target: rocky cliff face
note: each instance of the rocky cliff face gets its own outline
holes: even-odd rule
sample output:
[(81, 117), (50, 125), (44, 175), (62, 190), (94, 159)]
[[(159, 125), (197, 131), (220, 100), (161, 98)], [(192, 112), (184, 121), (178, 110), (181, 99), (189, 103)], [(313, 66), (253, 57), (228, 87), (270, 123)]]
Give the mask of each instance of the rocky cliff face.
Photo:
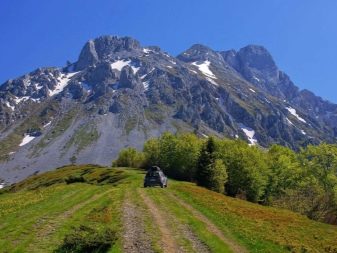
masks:
[(301, 91), (295, 86), (287, 75), (278, 69), (272, 57), (265, 48), (258, 46), (248, 46), (237, 51), (233, 50), (218, 52), (202, 45), (195, 45), (176, 57), (171, 56), (157, 47), (143, 47), (137, 40), (127, 37), (104, 36), (87, 42), (81, 52), (77, 62), (64, 68), (42, 68), (14, 80), (10, 80), (0, 86), (0, 167), (1, 177), (8, 182), (14, 182), (31, 174), (73, 162), (86, 163), (110, 164), (121, 148), (128, 146), (141, 147), (146, 139), (159, 135), (165, 131), (178, 132), (194, 131), (201, 136), (214, 135), (244, 139), (252, 145), (269, 146), (275, 142), (295, 149), (310, 143), (336, 142), (337, 105), (326, 101), (305, 90)]

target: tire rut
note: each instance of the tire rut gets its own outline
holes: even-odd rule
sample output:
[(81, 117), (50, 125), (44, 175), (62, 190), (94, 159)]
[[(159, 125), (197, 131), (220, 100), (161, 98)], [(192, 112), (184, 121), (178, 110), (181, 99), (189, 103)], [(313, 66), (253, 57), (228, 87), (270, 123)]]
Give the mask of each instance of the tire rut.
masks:
[(240, 245), (239, 245), (233, 240), (224, 235), (222, 231), (211, 221), (204, 215), (189, 204), (182, 200), (172, 193), (168, 192), (168, 194), (174, 201), (189, 211), (199, 220), (206, 224), (209, 231), (214, 234), (219, 238), (225, 243), (226, 243), (231, 250), (236, 253), (248, 253), (248, 252), (245, 248)]
[(152, 216), (162, 235), (162, 239), (161, 242), (163, 246), (163, 252), (166, 253), (174, 253), (181, 252), (172, 232), (169, 228), (169, 227), (166, 221), (166, 217), (163, 212), (159, 209), (157, 207), (153, 201), (144, 193), (144, 190), (139, 190), (139, 194), (143, 201), (145, 203), (149, 210)]
[(122, 237), (123, 247), (123, 252), (128, 253), (153, 253), (150, 240), (146, 233), (144, 226), (144, 222), (140, 211), (135, 204), (131, 202), (128, 194), (126, 194), (122, 209), (123, 215), (122, 214), (123, 226), (123, 233)]
[[(77, 204), (72, 207), (66, 211), (51, 219), (52, 218), (45, 218), (41, 217), (38, 221), (38, 225), (37, 223), (33, 228), (33, 230), (38, 230), (38, 233), (36, 235), (37, 240), (43, 240), (53, 233), (62, 225), (64, 221), (71, 217), (74, 213), (86, 205), (97, 200), (107, 194), (114, 190), (112, 189), (99, 194), (94, 194), (92, 197), (85, 201)], [(33, 247), (33, 242), (27, 247), (30, 249)]]

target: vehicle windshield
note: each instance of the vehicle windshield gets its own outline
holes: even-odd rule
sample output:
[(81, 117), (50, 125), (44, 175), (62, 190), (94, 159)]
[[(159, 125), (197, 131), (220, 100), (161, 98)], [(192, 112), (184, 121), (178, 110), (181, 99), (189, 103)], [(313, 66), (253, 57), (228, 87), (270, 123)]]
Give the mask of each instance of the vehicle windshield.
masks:
[(146, 176), (149, 177), (159, 177), (160, 175), (158, 171), (149, 171)]

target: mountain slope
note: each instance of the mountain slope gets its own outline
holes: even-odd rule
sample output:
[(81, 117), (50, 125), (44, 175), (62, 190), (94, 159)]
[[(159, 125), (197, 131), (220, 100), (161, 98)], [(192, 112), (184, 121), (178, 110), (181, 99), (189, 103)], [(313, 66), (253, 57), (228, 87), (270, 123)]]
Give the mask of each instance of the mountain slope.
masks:
[(195, 45), (176, 57), (171, 56), (157, 47), (143, 47), (137, 40), (127, 37), (103, 36), (86, 43), (81, 52), (78, 61), (63, 68), (42, 68), (14, 80), (9, 80), (0, 86), (0, 169), (2, 181), (15, 182), (32, 174), (64, 165), (70, 162), (109, 165), (121, 148), (128, 146), (141, 147), (146, 139), (158, 136), (165, 131), (178, 132), (194, 131), (200, 135), (213, 135), (244, 139), (251, 144), (266, 147), (276, 142), (297, 149), (301, 146), (311, 143), (316, 144), (322, 141), (335, 143), (336, 133), (336, 105), (322, 100), (307, 91), (300, 91), (283, 72), (279, 71), (268, 51), (258, 46), (248, 46), (238, 52), (232, 51), (217, 52), (203, 45)]
[(63, 252), (76, 245), (83, 249), (89, 244), (98, 246), (107, 245), (106, 249), (100, 252), (132, 252), (139, 250), (145, 252), (161, 252), (164, 248), (166, 252), (204, 252), (335, 252), (337, 248), (335, 227), (310, 220), (305, 217), (288, 211), (265, 207), (229, 197), (198, 187), (190, 183), (169, 181), (169, 188), (140, 188), (145, 172), (126, 169), (112, 169), (90, 165), (70, 166), (29, 178), (2, 191), (0, 195), (0, 215), (1, 219), (0, 240), (0, 247), (3, 252), (24, 252), (28, 249), (37, 252)]

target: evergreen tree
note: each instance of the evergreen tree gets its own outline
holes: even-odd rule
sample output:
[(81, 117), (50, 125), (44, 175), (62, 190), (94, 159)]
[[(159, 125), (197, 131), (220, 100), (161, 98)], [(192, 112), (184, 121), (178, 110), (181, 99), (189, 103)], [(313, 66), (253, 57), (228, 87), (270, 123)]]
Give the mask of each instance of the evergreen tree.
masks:
[(211, 188), (211, 171), (213, 166), (215, 162), (215, 142), (213, 137), (210, 137), (207, 141), (203, 146), (201, 150), (199, 158), (197, 164), (196, 176), (197, 182), (198, 185), (203, 186), (207, 188)]

